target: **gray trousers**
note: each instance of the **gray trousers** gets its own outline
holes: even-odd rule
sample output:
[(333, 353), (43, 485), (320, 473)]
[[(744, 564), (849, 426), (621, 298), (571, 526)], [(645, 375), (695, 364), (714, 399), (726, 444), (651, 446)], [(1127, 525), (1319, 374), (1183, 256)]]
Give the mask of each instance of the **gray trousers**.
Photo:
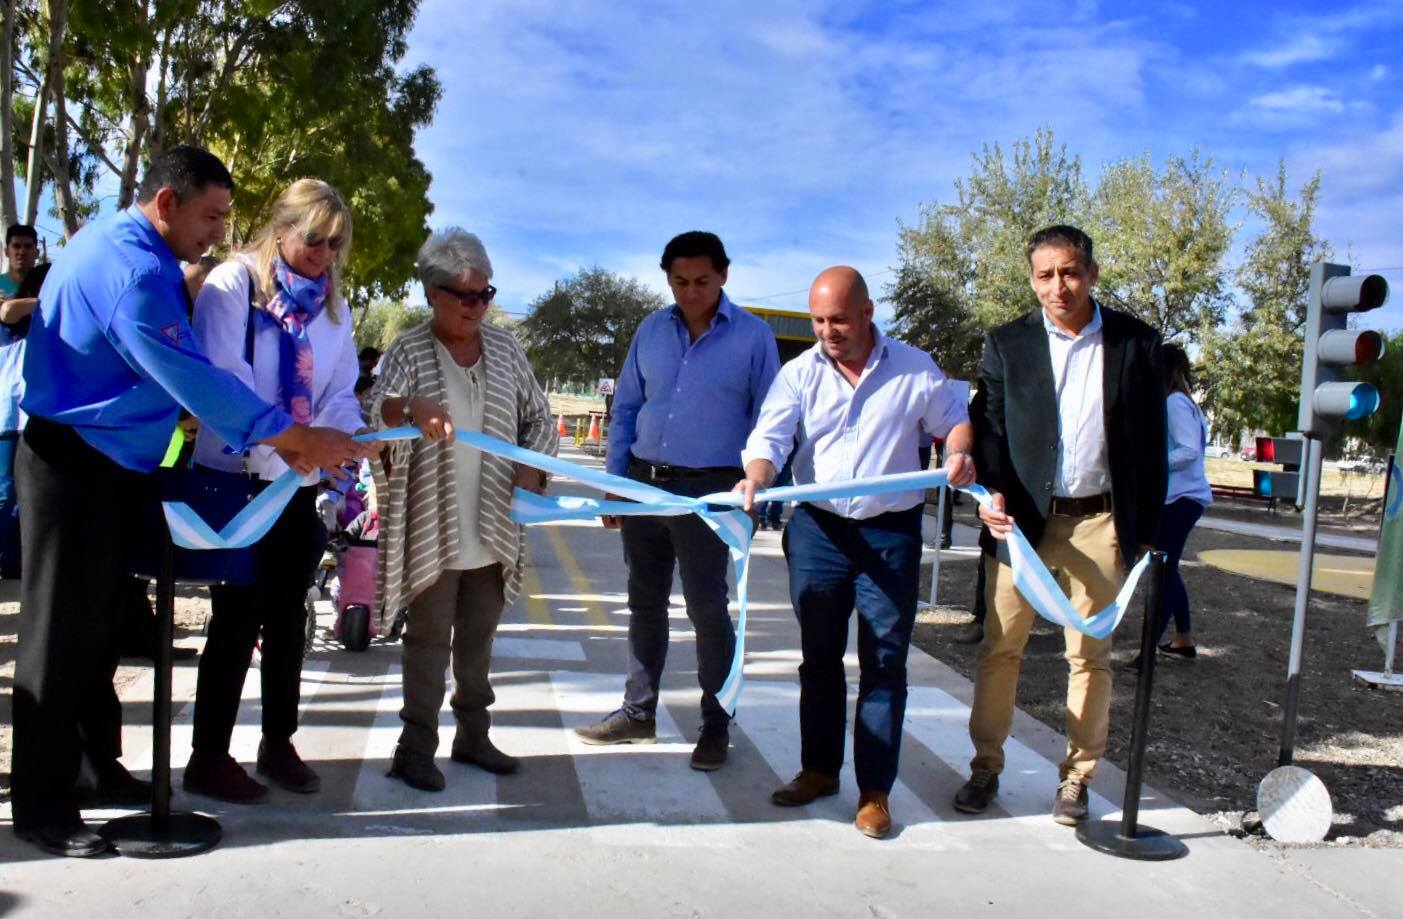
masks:
[(499, 564), (467, 571), (447, 570), (410, 605), (403, 635), (403, 727), (398, 743), (408, 751), (433, 757), (438, 745), (439, 714), (446, 690), (445, 675), (451, 660), (455, 685), (451, 703), (457, 725), (457, 745), (486, 735), (490, 725), (489, 706), (496, 700), (489, 681), (492, 641), (504, 606), (502, 569)]

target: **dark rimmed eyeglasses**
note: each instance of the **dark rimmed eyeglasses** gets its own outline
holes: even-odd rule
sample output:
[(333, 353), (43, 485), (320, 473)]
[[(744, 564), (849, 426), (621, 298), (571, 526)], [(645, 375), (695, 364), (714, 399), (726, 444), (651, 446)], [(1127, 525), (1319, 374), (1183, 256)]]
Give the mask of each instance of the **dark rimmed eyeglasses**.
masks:
[(472, 306), (476, 304), (488, 305), (494, 300), (497, 290), (494, 286), (489, 285), (479, 291), (461, 291), (451, 287), (439, 284), (438, 289), (454, 297), (464, 306)]
[(339, 235), (325, 236), (319, 233), (310, 231), (300, 234), (304, 245), (310, 248), (315, 248), (324, 243), (333, 251), (339, 251), (345, 243), (344, 237)]

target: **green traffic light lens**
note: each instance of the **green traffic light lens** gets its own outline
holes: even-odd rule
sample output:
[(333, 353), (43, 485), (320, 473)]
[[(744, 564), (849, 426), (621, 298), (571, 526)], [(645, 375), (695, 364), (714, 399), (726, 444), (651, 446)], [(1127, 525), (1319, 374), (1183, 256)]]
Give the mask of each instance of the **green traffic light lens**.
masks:
[(1349, 420), (1357, 420), (1374, 413), (1378, 409), (1380, 402), (1380, 396), (1376, 387), (1367, 383), (1362, 383), (1355, 386), (1350, 396), (1350, 405), (1345, 417)]

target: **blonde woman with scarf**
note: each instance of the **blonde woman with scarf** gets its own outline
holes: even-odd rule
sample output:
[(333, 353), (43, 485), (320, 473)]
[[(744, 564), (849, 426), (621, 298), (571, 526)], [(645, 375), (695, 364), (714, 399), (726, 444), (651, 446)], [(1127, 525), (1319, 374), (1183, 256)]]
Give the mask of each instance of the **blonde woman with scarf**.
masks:
[[(352, 221), (347, 205), (332, 186), (317, 179), (300, 179), (287, 188), (273, 206), (271, 218), (249, 247), (212, 271), (197, 296), (193, 322), (195, 335), (213, 363), (237, 375), (264, 400), (284, 407), (298, 421), (354, 433), (365, 426), (354, 388), (359, 369), (349, 310), (339, 294), (338, 281), (350, 248)], [(211, 587), (213, 613), (199, 667), (192, 753), (184, 775), (184, 790), (235, 803), (258, 803), (269, 791), (229, 755), (229, 746), (253, 649), (261, 631), (262, 734), (256, 771), (286, 790), (305, 794), (320, 790), (319, 776), (299, 758), (291, 739), (296, 729), (304, 643), (305, 597), (325, 545), (326, 533), (316, 512), (317, 471), (299, 468), (306, 478), (275, 524), (255, 547), (257, 574), (250, 584)], [(199, 432), (193, 459), (200, 465), (227, 471), (240, 471), (267, 484), (290, 468), (269, 447), (257, 446), (246, 455), (235, 455), (207, 426)]]

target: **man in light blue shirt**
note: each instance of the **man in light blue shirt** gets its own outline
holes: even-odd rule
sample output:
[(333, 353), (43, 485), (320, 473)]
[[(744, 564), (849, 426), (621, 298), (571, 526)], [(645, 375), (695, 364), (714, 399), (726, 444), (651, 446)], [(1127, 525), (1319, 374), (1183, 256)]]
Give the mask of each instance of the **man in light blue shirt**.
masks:
[[(783, 535), (792, 602), (801, 627), (800, 705), (801, 771), (771, 796), (775, 805), (796, 806), (836, 793), (844, 755), (847, 686), (843, 659), (854, 605), (858, 612), (860, 678), (852, 749), (860, 802), (854, 824), (865, 834), (879, 839), (891, 830), (888, 796), (896, 778), (906, 695), (906, 662), (917, 603), (924, 492), (916, 491), (800, 504)], [(755, 492), (769, 486), (792, 452), (795, 485), (846, 481), (861, 477), (919, 471), (919, 453), (935, 436), (944, 439), (951, 485), (969, 484), (975, 476), (964, 387), (952, 385), (926, 353), (883, 336), (872, 323), (873, 307), (863, 276), (850, 267), (834, 267), (822, 272), (811, 287), (809, 304), (817, 345), (784, 366), (769, 392), (744, 452), (746, 478), (735, 485), (750, 510)]]
[(19, 578), (20, 567), (14, 464), (19, 435), (23, 427), (23, 418), (19, 408), (19, 398), (22, 391), (23, 336), (27, 326), (28, 302), (9, 299), (17, 296), (21, 284), (34, 267), (38, 253), (38, 236), (33, 226), (15, 223), (6, 229), (6, 271), (0, 275), (0, 332), (0, 578)]
[[(729, 488), (741, 470), (740, 452), (779, 365), (775, 336), (763, 321), (734, 306), (723, 292), (729, 261), (720, 239), (711, 233), (693, 232), (674, 237), (665, 248), (661, 264), (677, 302), (648, 316), (639, 326), (618, 380), (609, 435), (607, 470), (681, 494), (698, 496)], [(689, 765), (704, 772), (721, 768), (727, 757), (729, 716), (716, 697), (728, 672), (736, 641), (728, 609), (728, 548), (697, 516), (606, 518), (606, 526), (621, 526), (628, 577), (629, 609), (629, 671), (622, 708), (599, 722), (576, 730), (588, 744), (653, 742), (659, 685), (668, 647), (668, 611), (674, 564), (680, 569), (687, 612), (697, 634), (698, 679), (702, 690), (702, 729)]]
[(99, 746), (110, 755), (96, 763), (99, 796), (131, 801), (151, 786), (136, 782), (110, 753), (119, 753), (120, 710), (112, 693), (121, 618), (114, 602), (127, 583), (134, 524), (156, 499), (154, 478), (182, 404), (237, 449), (259, 442), (271, 444), (299, 471), (343, 466), (373, 452), (339, 431), (295, 425), (285, 411), (265, 403), (234, 376), (211, 365), (192, 339), (179, 260), (194, 261), (223, 236), (233, 182), (222, 162), (202, 149), (179, 147), (155, 157), (140, 187), (137, 206), (85, 228), (62, 250), (44, 283), (26, 342), (24, 410), (29, 414), (17, 460), (24, 564), (14, 695), (12, 790), (14, 829), (19, 836), (54, 854), (85, 857), (106, 851), (107, 843), (83, 824), (73, 790), (83, 752)]

